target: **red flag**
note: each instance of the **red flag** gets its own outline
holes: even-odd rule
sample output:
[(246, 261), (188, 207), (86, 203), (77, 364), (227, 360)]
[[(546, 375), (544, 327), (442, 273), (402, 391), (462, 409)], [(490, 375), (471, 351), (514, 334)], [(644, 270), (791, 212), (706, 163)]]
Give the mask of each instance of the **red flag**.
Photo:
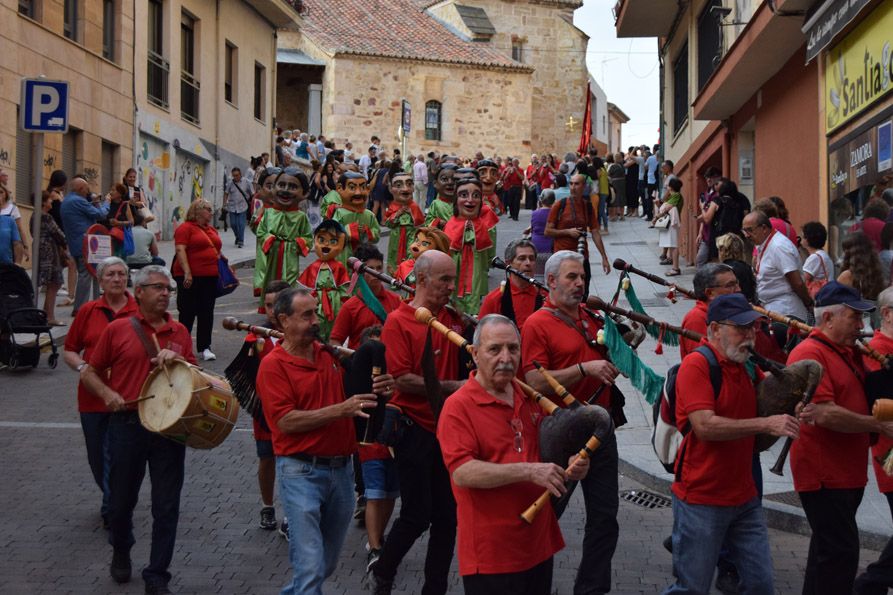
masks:
[(588, 153), (592, 131), (591, 95), (590, 84), (587, 82), (586, 97), (586, 104), (583, 122), (583, 128), (579, 145), (578, 152), (580, 155), (584, 155)]

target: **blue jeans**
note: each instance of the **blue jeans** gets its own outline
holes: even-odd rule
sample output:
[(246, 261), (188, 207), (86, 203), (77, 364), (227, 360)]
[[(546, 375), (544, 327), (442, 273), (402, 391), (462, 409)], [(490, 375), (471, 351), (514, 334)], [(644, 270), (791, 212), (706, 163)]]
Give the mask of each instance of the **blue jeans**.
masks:
[(149, 564), (141, 573), (146, 585), (168, 584), (171, 576), (167, 570), (173, 557), (179, 513), (180, 495), (184, 478), (185, 446), (143, 428), (136, 412), (112, 414), (108, 427), (108, 443), (110, 455), (109, 485), (110, 493), (109, 523), (110, 527), (109, 541), (115, 550), (129, 551), (134, 543), (132, 516), (138, 500), (141, 485), (148, 465), (151, 481), (152, 534)]
[(279, 485), (279, 494), (289, 525), (289, 532), (293, 538), (289, 540), (289, 556), (293, 571), (292, 581), (282, 589), (281, 595), (302, 594), (321, 594), (324, 580), (334, 572), (352, 518), (354, 505), (353, 488), (353, 467), (349, 464), (339, 468), (314, 466), (309, 463), (285, 456), (276, 456), (276, 474)]
[(104, 412), (88, 412), (79, 414), (85, 441), (88, 463), (96, 483), (102, 492), (101, 517), (107, 521), (109, 501), (109, 478), (110, 458), (107, 435), (107, 431), (111, 414)]
[(247, 211), (237, 213), (229, 212), (229, 218), (231, 226), (235, 236), (236, 243), (240, 245), (244, 244), (244, 236), (247, 218)]
[(664, 590), (664, 594), (687, 593), (709, 595), (720, 550), (724, 543), (729, 549), (740, 578), (739, 587), (741, 594), (774, 594), (773, 569), (764, 512), (757, 496), (741, 506), (716, 506), (688, 504), (673, 495), (674, 522), (672, 535), (673, 549), (673, 567), (677, 582)]
[(608, 201), (610, 198), (610, 194), (599, 194), (599, 199), (598, 216), (599, 224), (603, 226), (606, 230), (608, 227), (608, 217), (607, 213), (608, 205)]
[(430, 206), (433, 201), (437, 196), (437, 192), (433, 182), (429, 182), (427, 193), (426, 202), (426, 208)]

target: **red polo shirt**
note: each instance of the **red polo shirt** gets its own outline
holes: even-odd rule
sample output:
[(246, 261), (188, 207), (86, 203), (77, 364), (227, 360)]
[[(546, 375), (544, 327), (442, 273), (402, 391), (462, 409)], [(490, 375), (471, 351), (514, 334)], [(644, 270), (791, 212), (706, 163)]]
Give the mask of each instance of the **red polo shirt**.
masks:
[[(95, 369), (102, 379), (104, 373), (108, 374), (106, 384), (126, 401), (138, 399), (141, 388), (153, 366), (144, 346), (134, 330), (129, 317), (115, 320), (109, 324), (102, 333), (89, 361), (90, 366)], [(191, 336), (184, 325), (172, 319), (170, 313), (165, 313), (166, 322), (157, 331), (148, 323), (140, 311), (136, 310), (132, 315), (138, 319), (151, 345), (153, 334), (157, 339), (160, 347), (179, 353), (188, 363), (195, 364), (196, 360), (192, 348)]]
[[(279, 340), (272, 337), (266, 338), (258, 337), (250, 332), (245, 339), (245, 343), (251, 344), (254, 351), (253, 355), (257, 357), (261, 360), (272, 352)], [(272, 440), (272, 433), (264, 428), (257, 419), (252, 419), (253, 427), (253, 433), (255, 440), (262, 441), (268, 441)], [(261, 345), (259, 352), (257, 346), (259, 342)]]
[[(675, 495), (689, 504), (719, 506), (738, 506), (757, 496), (752, 471), (752, 457), (754, 445), (754, 436), (724, 441), (701, 441), (693, 430), (685, 436), (680, 452), (684, 449), (680, 481), (674, 481), (672, 488)], [(695, 353), (686, 357), (679, 368), (676, 382), (677, 390), (676, 416), (678, 428), (684, 428), (692, 411), (713, 410), (716, 415), (733, 419), (747, 419), (756, 417), (756, 391), (744, 366), (728, 359), (711, 345), (704, 342), (714, 352), (722, 370), (722, 388), (717, 399), (710, 379), (709, 364), (701, 354)]]
[[(594, 347), (585, 340), (581, 332), (584, 328), (582, 321), (586, 322), (588, 335), (595, 340), (597, 331), (602, 328), (602, 323), (588, 314), (580, 306), (580, 317), (574, 329), (548, 310), (555, 307), (547, 300), (543, 307), (528, 318), (522, 330), (522, 359), (521, 378), (525, 377), (528, 371), (535, 369), (533, 362), (537, 361), (547, 370), (560, 370), (586, 361), (607, 359), (604, 346), (598, 345)], [(588, 376), (566, 387), (578, 400), (585, 402), (603, 385), (596, 377)], [(610, 387), (604, 387), (595, 403), (610, 410)], [(563, 402), (557, 401), (559, 405), (563, 406)]]
[[(84, 361), (89, 362), (94, 349), (97, 344), (102, 333), (112, 320), (120, 318), (127, 318), (137, 311), (137, 305), (133, 297), (127, 292), (127, 302), (118, 312), (114, 312), (109, 305), (104, 295), (97, 299), (86, 303), (80, 309), (69, 330), (64, 343), (64, 350), (81, 354)], [(78, 405), (78, 411), (83, 413), (104, 412), (109, 411), (102, 399), (88, 391), (86, 387), (79, 380), (77, 393)]]
[[(869, 448), (869, 434), (837, 432), (817, 425), (801, 424), (799, 438), (793, 442), (790, 455), (795, 490), (799, 492), (816, 491), (823, 487), (841, 489), (863, 488), (867, 482), (867, 459)], [(868, 408), (863, 385), (864, 369), (861, 356), (854, 349), (836, 346), (821, 331), (815, 330), (792, 350), (788, 358), (789, 364), (809, 358), (820, 363), (824, 370), (824, 374), (813, 396), (813, 403), (832, 402), (857, 414), (868, 415)], [(811, 338), (817, 337), (832, 345), (826, 345)]]
[[(193, 277), (206, 276), (218, 277), (218, 254), (223, 244), (215, 228), (208, 226), (202, 226), (190, 221), (186, 221), (178, 226), (174, 234), (175, 246), (182, 245), (186, 247), (187, 260)], [(184, 272), (176, 256), (172, 266), (172, 275), (177, 276), (183, 276)]]
[[(515, 321), (518, 328), (522, 329), (527, 318), (535, 311), (538, 289), (534, 286), (530, 284), (527, 288), (521, 289), (513, 283), (509, 283), (511, 290), (513, 308), (515, 316)], [(478, 315), (479, 319), (488, 314), (502, 314), (502, 300), (504, 285), (495, 289), (486, 295), (483, 300)]]
[[(590, 229), (598, 229), (597, 215), (590, 202), (584, 198), (579, 200), (568, 197), (556, 201), (551, 208), (547, 221), (553, 225), (555, 229), (560, 230), (575, 228), (585, 228), (588, 234)], [(578, 238), (562, 237), (554, 237), (553, 242), (554, 251), (565, 250), (577, 251)], [(588, 239), (586, 252), (588, 256)]]
[[(421, 362), (426, 340), (427, 326), (415, 320), (413, 307), (406, 303), (402, 304), (388, 316), (382, 331), (382, 341), (386, 346), (386, 362), (388, 373), (396, 378), (409, 373), (422, 376)], [(390, 403), (402, 409), (404, 413), (429, 432), (435, 433), (435, 422), (431, 408), (426, 396), (402, 392), (395, 390)], [(439, 332), (432, 330), (431, 334), (437, 375), (440, 380), (458, 380), (459, 349)], [(459, 315), (443, 307), (437, 315), (437, 320), (458, 333), (462, 332), (463, 326)]]
[(267, 424), (271, 428), (274, 454), (282, 456), (298, 453), (319, 456), (346, 456), (356, 451), (356, 434), (353, 418), (347, 417), (340, 418), (310, 431), (298, 433), (285, 433), (278, 426), (279, 420), (288, 413), (295, 410), (311, 411), (340, 403), (345, 400), (341, 367), (335, 358), (319, 344), (315, 342), (313, 361), (291, 355), (278, 345), (262, 361), (258, 373), (257, 390), (261, 399)]
[[(514, 383), (514, 403), (512, 407), (490, 395), (476, 380), (474, 373), (465, 385), (447, 399), (438, 421), (437, 434), (445, 464), (451, 476), (451, 482), (457, 506), (459, 575), (512, 573), (527, 570), (548, 559), (565, 546), (551, 504), (539, 514), (531, 526), (518, 518), (543, 492), (544, 488), (531, 482), (521, 482), (488, 489), (459, 487), (452, 480), (453, 471), (472, 460), (503, 464), (539, 462), (538, 428), (542, 415), (539, 407), (526, 398), (518, 385)], [(513, 421), (521, 423), (521, 453), (516, 451)]]
[[(708, 303), (703, 300), (698, 300), (690, 311), (684, 317), (681, 324), (682, 328), (699, 333), (706, 337), (707, 329), (707, 315)], [(687, 355), (696, 349), (702, 343), (688, 339), (680, 335), (680, 360), (684, 359)]]
[[(893, 491), (893, 477), (889, 476), (883, 469), (882, 464), (878, 462), (878, 458), (882, 459), (893, 446), (893, 440), (881, 434), (876, 444), (872, 446), (872, 461), (880, 493), (887, 493)], [(875, 330), (874, 335), (868, 345), (882, 354), (893, 354), (893, 339), (885, 335), (879, 330)], [(881, 365), (877, 360), (864, 355), (864, 363), (867, 370), (872, 371), (879, 370)]]
[[(349, 339), (348, 344), (349, 349), (355, 349), (359, 346), (362, 333), (365, 329), (375, 325), (383, 325), (382, 321), (375, 315), (358, 294), (349, 298), (341, 307), (337, 315), (329, 338), (341, 345), (345, 339)], [(399, 295), (390, 291), (384, 290), (377, 297), (387, 314), (393, 311), (402, 303)]]

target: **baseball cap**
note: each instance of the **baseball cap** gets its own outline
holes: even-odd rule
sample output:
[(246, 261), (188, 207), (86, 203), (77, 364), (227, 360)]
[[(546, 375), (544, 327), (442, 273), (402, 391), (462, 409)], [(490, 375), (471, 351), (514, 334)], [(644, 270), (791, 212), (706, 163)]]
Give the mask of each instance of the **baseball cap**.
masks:
[(748, 325), (763, 316), (754, 310), (742, 293), (733, 293), (719, 296), (711, 300), (708, 306), (707, 319), (707, 323), (718, 322), (729, 322), (741, 326)]
[(863, 299), (860, 292), (855, 288), (836, 281), (830, 281), (819, 291), (815, 298), (815, 307), (821, 307), (842, 304), (861, 312), (869, 312), (875, 310), (875, 305), (870, 302)]

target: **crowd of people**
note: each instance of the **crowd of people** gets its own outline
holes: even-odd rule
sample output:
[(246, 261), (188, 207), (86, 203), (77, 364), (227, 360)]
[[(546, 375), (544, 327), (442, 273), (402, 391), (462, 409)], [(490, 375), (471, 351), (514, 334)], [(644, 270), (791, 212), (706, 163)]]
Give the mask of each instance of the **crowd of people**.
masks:
[[(568, 481), (580, 481), (586, 519), (574, 593), (608, 593), (612, 586), (612, 560), (618, 540), (618, 448), (612, 432), (587, 457), (542, 461), (539, 428), (545, 416), (519, 379), (560, 404), (560, 395), (539, 367), (583, 404), (604, 408), (616, 428), (624, 423), (622, 394), (614, 384), (621, 371), (604, 339), (606, 317), (586, 307), (590, 286), (590, 241), (605, 275), (612, 269), (602, 237), (617, 220), (638, 216), (657, 229), (667, 276), (681, 275), (679, 240), (686, 194), (670, 163), (643, 147), (614, 155), (534, 155), (525, 170), (517, 158), (387, 153), (375, 136), (360, 157), (322, 137), (283, 130), (273, 158), (263, 153), (244, 174), (236, 167), (224, 189), (226, 216), (238, 247), (248, 232), (258, 236), (253, 286), (260, 310), (280, 338), (246, 337), (244, 351), (259, 360), (256, 385), (263, 413), (254, 420), (262, 528), (286, 535), (293, 574), (283, 593), (318, 593), (335, 568), (352, 517), (364, 520), (370, 541), (364, 571), (374, 594), (390, 593), (404, 557), (423, 533), (429, 532), (423, 593), (445, 593), (455, 550), (466, 593), (551, 593), (553, 555), (565, 545), (558, 522)], [(676, 416), (685, 436), (674, 466), (672, 551), (675, 582), (666, 593), (709, 593), (718, 566), (717, 586), (724, 592), (774, 593), (768, 533), (761, 503), (762, 479), (753, 441), (758, 433), (795, 438), (790, 458), (794, 482), (812, 531), (803, 593), (875, 593), (892, 585), (893, 545), (857, 580), (859, 545), (855, 514), (866, 486), (869, 451), (893, 515), (893, 487), (881, 464), (893, 445), (893, 427), (870, 416), (865, 376), (880, 366), (857, 349), (866, 315), (876, 329), (870, 345), (883, 354), (893, 354), (893, 291), (880, 263), (890, 209), (884, 194), (865, 205), (863, 221), (845, 231), (839, 263), (825, 249), (830, 231), (815, 220), (794, 228), (781, 198), (750, 201), (720, 172), (710, 168), (695, 210), (698, 244), (694, 289), (697, 300), (681, 326), (705, 336), (701, 342), (681, 340)], [(64, 266), (77, 272), (74, 321), (65, 344), (65, 362), (80, 375), (78, 403), (91, 471), (102, 494), (101, 512), (113, 550), (109, 574), (120, 583), (131, 580), (132, 514), (147, 463), (152, 477), (153, 532), (149, 565), (141, 572), (148, 593), (168, 593), (185, 459), (183, 447), (143, 429), (131, 405), (151, 367), (173, 360), (215, 359), (210, 342), (222, 240), (215, 228), (212, 203), (195, 200), (175, 234), (176, 255), (170, 271), (153, 260), (152, 242), (140, 241), (139, 268), (117, 256), (99, 263), (94, 280), (82, 253), (83, 233), (96, 222), (134, 231), (146, 221), (134, 175), (103, 198), (91, 195), (83, 177), (54, 181), (45, 196), (41, 255), (50, 254), (41, 282), (58, 292)], [(748, 363), (752, 351), (783, 364), (816, 359), (825, 371), (810, 403), (795, 410), (759, 418), (755, 396), (764, 372)], [(528, 233), (509, 242), (502, 256), (514, 273), (492, 291), (488, 283), (501, 217), (518, 220), (522, 205), (532, 213)], [(517, 516), (546, 489), (556, 498), (528, 526)], [(813, 326), (806, 336), (757, 312), (754, 305)], [(467, 337), (468, 352), (435, 328)], [(387, 250), (378, 248), (382, 226), (390, 228)], [(63, 189), (60, 227), (51, 216)], [(180, 321), (167, 313), (175, 290)], [(376, 424), (373, 439), (364, 441), (366, 422)], [(274, 484), (283, 515), (276, 519)], [(349, 361), (341, 360), (344, 345), (354, 352)], [(139, 269), (128, 292), (128, 272)], [(387, 530), (398, 497), (400, 511)], [(197, 322), (195, 350), (189, 336)]]

